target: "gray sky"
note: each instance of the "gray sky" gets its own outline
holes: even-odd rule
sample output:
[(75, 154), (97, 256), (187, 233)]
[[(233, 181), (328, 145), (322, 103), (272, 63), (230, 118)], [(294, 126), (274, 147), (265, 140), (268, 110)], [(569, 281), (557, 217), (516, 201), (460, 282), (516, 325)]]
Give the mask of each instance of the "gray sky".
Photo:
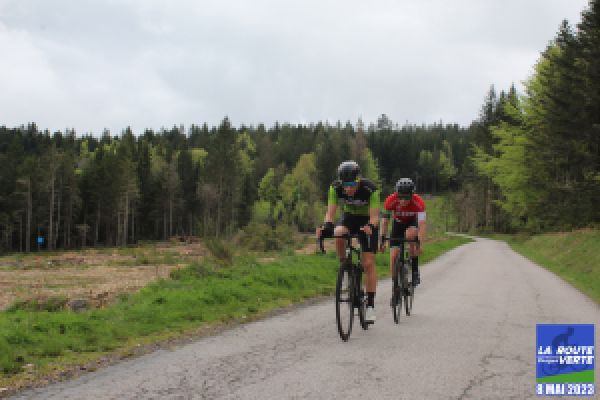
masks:
[(180, 124), (219, 123), (226, 114), (235, 125), (282, 122), (300, 123), (330, 120), (373, 122), (384, 112), (395, 122), (428, 123), (439, 121), (467, 124), (476, 119), (490, 84), (506, 90), (513, 81), (520, 90), (539, 56), (564, 19), (575, 25), (588, 0), (292, 0), (189, 0), (0, 0), (0, 124), (12, 127), (31, 122), (52, 130), (75, 128), (79, 134), (90, 132), (98, 134), (106, 127), (115, 135), (129, 124), (137, 134), (145, 128), (158, 129)]

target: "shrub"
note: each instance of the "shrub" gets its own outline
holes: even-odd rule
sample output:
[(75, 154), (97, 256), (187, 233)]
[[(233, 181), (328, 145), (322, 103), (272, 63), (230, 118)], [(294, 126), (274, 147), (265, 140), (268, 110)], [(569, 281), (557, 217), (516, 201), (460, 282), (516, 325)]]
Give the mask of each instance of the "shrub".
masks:
[(294, 240), (295, 229), (288, 225), (280, 224), (273, 227), (267, 224), (252, 223), (244, 229), (240, 238), (240, 244), (245, 247), (251, 250), (262, 251), (271, 251), (283, 249), (285, 246), (293, 244)]
[(44, 311), (53, 312), (60, 311), (64, 309), (68, 301), (66, 297), (60, 296), (53, 296), (55, 297), (41, 298), (37, 298), (19, 301), (16, 302), (6, 310), (12, 312), (20, 310), (27, 311)]
[(205, 241), (206, 246), (215, 260), (222, 264), (231, 265), (233, 261), (233, 253), (232, 249), (227, 245), (231, 242), (225, 242), (215, 238), (211, 239)]

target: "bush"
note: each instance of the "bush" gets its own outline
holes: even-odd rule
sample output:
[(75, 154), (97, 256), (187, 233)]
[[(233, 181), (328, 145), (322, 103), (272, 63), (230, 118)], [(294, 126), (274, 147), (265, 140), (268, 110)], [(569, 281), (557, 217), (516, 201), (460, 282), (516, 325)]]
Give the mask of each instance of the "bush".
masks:
[(215, 238), (206, 240), (205, 244), (208, 249), (215, 260), (222, 264), (231, 265), (233, 261), (233, 252), (230, 246), (230, 242), (228, 241), (225, 242)]
[(262, 251), (269, 251), (280, 250), (294, 243), (294, 239), (295, 229), (288, 225), (280, 224), (273, 227), (267, 224), (251, 223), (243, 231), (239, 241), (242, 246), (251, 250)]
[(66, 297), (60, 296), (53, 296), (55, 297), (28, 299), (29, 300), (17, 301), (6, 310), (12, 312), (19, 310), (28, 311), (42, 311), (55, 312), (60, 311), (64, 309), (68, 301)]
[(185, 268), (175, 270), (171, 271), (169, 275), (171, 279), (176, 280), (185, 280), (201, 278), (215, 275), (215, 271), (213, 267), (205, 263), (194, 263)]

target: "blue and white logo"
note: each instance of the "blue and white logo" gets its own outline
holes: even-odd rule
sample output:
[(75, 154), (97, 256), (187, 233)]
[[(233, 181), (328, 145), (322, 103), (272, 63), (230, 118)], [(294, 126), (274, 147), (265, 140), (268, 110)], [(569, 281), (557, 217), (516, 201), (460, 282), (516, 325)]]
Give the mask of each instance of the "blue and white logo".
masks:
[(595, 330), (593, 324), (538, 324), (536, 331), (536, 391), (537, 395), (564, 396), (591, 396), (595, 394), (594, 374), (595, 358)]

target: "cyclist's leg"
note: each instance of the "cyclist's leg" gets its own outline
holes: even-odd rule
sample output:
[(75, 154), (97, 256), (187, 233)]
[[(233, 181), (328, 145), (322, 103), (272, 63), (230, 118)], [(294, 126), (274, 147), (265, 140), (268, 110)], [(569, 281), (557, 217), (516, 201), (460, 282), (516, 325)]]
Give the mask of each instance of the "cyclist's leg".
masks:
[[(334, 236), (339, 236), (347, 234), (350, 232), (348, 227), (347, 216), (345, 213), (335, 228), (334, 232)], [(345, 247), (346, 243), (344, 239), (336, 238), (336, 250), (338, 257), (340, 261), (344, 261), (345, 253)]]
[(375, 252), (362, 252), (361, 257), (361, 262), (365, 271), (364, 276), (365, 287), (367, 295), (367, 302), (365, 312), (365, 320), (370, 323), (374, 323), (376, 320), (375, 305), (375, 301), (377, 281), (377, 276), (375, 266)]
[(375, 264), (375, 253), (371, 252), (363, 252), (361, 256), (361, 261), (363, 266), (365, 270), (365, 286), (368, 293), (373, 292), (371, 293), (376, 293), (377, 278)]
[(393, 273), (393, 267), (395, 260), (397, 257), (399, 253), (399, 248), (395, 246), (394, 247), (390, 247), (390, 275), (394, 274)]
[[(416, 285), (420, 284), (420, 275), (418, 265), (418, 251), (416, 243), (410, 243), (409, 253), (412, 259), (412, 273), (413, 283), (416, 287)], [(413, 225), (408, 227), (406, 231), (406, 239), (412, 240), (417, 238), (417, 227)]]
[[(390, 241), (390, 273), (393, 274), (393, 264), (397, 256), (399, 256), (400, 248), (400, 241), (392, 239)], [(398, 221), (393, 221), (392, 225), (391, 238), (404, 238), (407, 225), (396, 222)]]
[[(413, 240), (417, 238), (417, 227), (413, 225), (409, 225), (411, 226), (408, 226), (405, 233), (406, 237), (406, 239), (411, 240)], [(417, 257), (418, 255), (417, 247), (416, 243), (411, 242), (410, 245), (409, 252), (411, 257)]]
[(375, 256), (378, 246), (378, 228), (374, 229), (372, 233), (368, 238), (359, 228), (368, 223), (368, 216), (357, 220), (359, 223), (358, 233), (360, 233), (360, 237), (359, 239), (361, 247), (361, 262), (365, 271), (365, 286), (368, 298), (367, 303), (367, 307), (374, 307), (374, 302), (376, 291), (377, 281), (377, 277), (375, 263)]

